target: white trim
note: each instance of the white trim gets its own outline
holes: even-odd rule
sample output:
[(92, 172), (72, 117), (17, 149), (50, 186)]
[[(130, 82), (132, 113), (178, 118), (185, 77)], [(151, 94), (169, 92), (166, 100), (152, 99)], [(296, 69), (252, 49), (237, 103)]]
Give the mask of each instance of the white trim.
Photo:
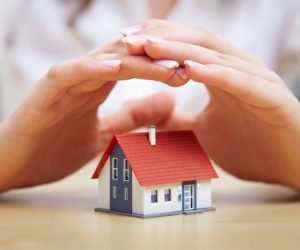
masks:
[(193, 184), (184, 184), (184, 191), (183, 189), (184, 194), (183, 199), (184, 199), (183, 204), (184, 208), (182, 208), (186, 211), (187, 210), (191, 210), (195, 209), (195, 197), (196, 199), (195, 192), (195, 185)]
[[(130, 177), (129, 164), (128, 160), (125, 158), (123, 160), (123, 181), (129, 182), (130, 181)], [(128, 179), (125, 179), (126, 173), (128, 174)], [(126, 167), (127, 165), (127, 169)]]
[[(119, 158), (116, 157), (112, 158), (112, 171), (111, 176), (112, 180), (118, 180), (118, 159)], [(116, 176), (115, 178), (115, 174), (116, 172)]]
[(128, 187), (125, 187), (124, 190), (124, 200), (128, 200)]

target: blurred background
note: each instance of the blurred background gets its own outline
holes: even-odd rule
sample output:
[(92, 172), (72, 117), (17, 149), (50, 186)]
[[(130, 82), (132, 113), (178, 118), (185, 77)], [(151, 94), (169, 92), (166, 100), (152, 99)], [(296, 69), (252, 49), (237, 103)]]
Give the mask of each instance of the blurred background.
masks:
[[(296, 0), (275, 1), (271, 0), (166, 0), (162, 1), (154, 0), (42, 0), (1, 0), (0, 5), (0, 118), (6, 118), (22, 100), (31, 87), (41, 78), (54, 63), (82, 56), (92, 49), (105, 44), (120, 37), (120, 29), (137, 24), (142, 21), (151, 18), (162, 18), (205, 27), (223, 36), (238, 47), (254, 54), (259, 57), (272, 69), (280, 75), (298, 98), (300, 97), (300, 1)], [(177, 110), (188, 112), (200, 111), (208, 100), (208, 96), (203, 86), (192, 82), (179, 88), (171, 88), (161, 83), (132, 79), (134, 80), (119, 82), (101, 109), (101, 113), (108, 113), (118, 108), (124, 101), (162, 91), (172, 92), (175, 96), (177, 101)]]

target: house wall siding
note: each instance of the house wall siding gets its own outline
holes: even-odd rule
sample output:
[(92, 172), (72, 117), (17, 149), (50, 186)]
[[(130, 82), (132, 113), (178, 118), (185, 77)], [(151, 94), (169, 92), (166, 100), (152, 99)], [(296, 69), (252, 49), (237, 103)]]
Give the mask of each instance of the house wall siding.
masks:
[[(132, 171), (132, 213), (137, 214), (141, 214), (146, 215), (160, 213), (180, 211), (182, 210), (182, 200), (178, 200), (178, 195), (182, 195), (182, 183), (171, 184), (155, 186), (145, 187), (140, 186), (136, 177)], [(110, 159), (105, 163), (98, 180), (98, 207), (105, 209), (110, 209), (110, 169), (109, 165)], [(207, 208), (212, 206), (211, 186), (211, 180), (207, 180), (203, 181), (197, 181), (196, 190), (197, 188), (196, 195), (197, 195), (196, 202), (196, 208)], [(158, 203), (151, 203), (151, 190), (158, 190)], [(165, 189), (171, 189), (171, 201), (165, 202), (164, 199), (164, 193)]]
[[(182, 195), (182, 183), (177, 183), (175, 184), (171, 184), (156, 186), (144, 187), (144, 215), (148, 215), (152, 214), (163, 213), (181, 211), (182, 209), (182, 200), (178, 200), (178, 195)], [(151, 203), (151, 190), (158, 190), (158, 202), (156, 203)], [(171, 189), (171, 201), (164, 201), (165, 188), (166, 189)]]
[[(110, 189), (107, 191), (110, 192), (110, 210), (114, 211), (126, 213), (132, 213), (132, 171), (129, 163), (129, 179), (127, 180), (124, 179), (124, 161), (125, 157), (122, 149), (119, 144), (116, 144), (110, 155)], [(118, 164), (116, 166), (118, 175), (116, 179), (112, 178), (113, 173), (112, 164), (113, 158), (117, 159), (116, 163)], [(127, 200), (125, 197), (125, 189), (127, 189)], [(115, 189), (115, 197), (113, 191)]]
[(110, 209), (110, 170), (109, 166), (110, 158), (105, 164), (98, 179), (98, 204), (99, 208), (108, 209)]
[(202, 208), (207, 208), (212, 207), (211, 190), (211, 180), (206, 180), (204, 181), (197, 181), (197, 190), (196, 194), (197, 196), (196, 201), (196, 205), (197, 209)]
[(136, 177), (134, 173), (132, 171), (132, 213), (137, 214), (144, 214), (144, 188), (140, 186)]

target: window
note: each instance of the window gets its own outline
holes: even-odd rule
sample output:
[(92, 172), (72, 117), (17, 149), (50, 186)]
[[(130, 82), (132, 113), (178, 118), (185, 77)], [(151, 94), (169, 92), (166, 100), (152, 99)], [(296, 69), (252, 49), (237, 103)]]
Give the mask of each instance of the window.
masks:
[(158, 201), (158, 191), (156, 190), (152, 190), (151, 193), (151, 203), (157, 203)]
[(112, 179), (114, 180), (118, 180), (118, 158), (112, 158)]
[(117, 187), (115, 186), (113, 186), (113, 198), (116, 199), (117, 197)]
[(124, 190), (124, 200), (128, 200), (128, 189), (127, 186)]
[(123, 181), (129, 181), (129, 164), (127, 159), (124, 159), (123, 164)]
[(171, 201), (171, 189), (165, 189), (164, 198), (165, 201)]

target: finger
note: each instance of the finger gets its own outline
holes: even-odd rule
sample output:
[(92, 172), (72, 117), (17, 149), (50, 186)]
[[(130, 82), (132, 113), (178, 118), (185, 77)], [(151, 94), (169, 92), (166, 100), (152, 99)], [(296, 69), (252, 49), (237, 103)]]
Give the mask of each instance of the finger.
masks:
[(73, 95), (79, 94), (87, 92), (92, 92), (96, 90), (101, 88), (106, 82), (107, 81), (99, 80), (91, 80), (89, 81), (85, 81), (69, 88), (69, 93)]
[(149, 20), (142, 23), (138, 31), (130, 35), (136, 35), (140, 36), (144, 35), (149, 36), (157, 36), (167, 40), (180, 41), (197, 45), (205, 47), (209, 49), (217, 51), (221, 53), (237, 57), (243, 59), (241, 60), (250, 61), (254, 63), (263, 64), (263, 62), (258, 58), (249, 53), (238, 48), (233, 45), (228, 41), (222, 37), (215, 33), (211, 32), (205, 28), (188, 25), (162, 20)]
[(100, 88), (106, 81), (127, 80), (127, 79), (136, 78), (155, 80), (164, 82), (172, 86), (180, 86), (184, 84), (188, 81), (188, 77), (183, 74), (176, 75), (176, 69), (179, 65), (176, 61), (168, 60), (152, 60), (147, 57), (138, 57), (136, 58), (132, 56), (122, 56), (122, 64), (121, 68), (118, 73), (113, 76), (107, 77), (101, 77), (105, 80), (97, 80), (85, 81), (69, 88), (69, 93), (78, 94), (86, 92), (90, 92)]
[(101, 46), (94, 49), (90, 51), (87, 55), (88, 56), (92, 56), (96, 54), (102, 54), (115, 53), (124, 54), (126, 51), (124, 47), (121, 39), (119, 37), (118, 39), (110, 43), (105, 45), (101, 45)]
[(181, 114), (174, 112), (175, 101), (173, 96), (168, 93), (158, 93), (138, 100), (134, 100), (126, 103), (121, 109), (114, 113), (100, 120), (103, 124), (102, 131), (108, 130), (112, 133), (121, 132), (126, 132), (137, 129), (141, 127), (146, 126), (152, 124), (156, 125), (159, 129), (166, 130), (173, 130), (192, 129), (194, 122), (195, 118), (193, 115)]
[(106, 81), (112, 81), (136, 78), (148, 79), (162, 81), (169, 80), (174, 73), (178, 63), (170, 60), (161, 60), (153, 61), (147, 57), (134, 57), (130, 55), (122, 55), (115, 53), (117, 54), (105, 54), (95, 55), (87, 59), (86, 58), (76, 61), (67, 62), (54, 66), (35, 88), (29, 99), (37, 108), (44, 108), (52, 105), (66, 92), (67, 88), (81, 84), (69, 93), (79, 93), (89, 91), (93, 91), (97, 88), (101, 87)]
[[(189, 80), (187, 75), (180, 68), (178, 72), (179, 63), (177, 61), (161, 59), (157, 60), (153, 60), (147, 56), (134, 56), (127, 54), (121, 56), (122, 63), (120, 71), (113, 77), (107, 78), (103, 80), (115, 81), (120, 80), (126, 80), (134, 78), (153, 80), (167, 83), (168, 85), (176, 87), (185, 84)], [(110, 58), (118, 58), (116, 53), (116, 55), (110, 56)]]
[[(112, 82), (105, 82), (100, 88), (95, 90), (91, 92), (81, 93), (78, 95), (73, 96), (76, 98), (77, 96), (86, 94), (90, 94), (83, 105), (80, 106), (80, 110), (86, 112), (91, 109), (94, 109), (104, 102), (106, 98), (107, 98), (111, 91), (114, 87), (116, 83), (117, 82), (110, 81)], [(72, 106), (74, 105), (66, 104), (66, 106)]]
[(131, 55), (145, 55), (146, 53), (144, 47), (145, 44), (147, 40), (147, 36), (143, 35), (138, 35), (134, 36), (128, 36), (123, 38), (122, 41), (122, 42), (127, 50)]
[(172, 113), (174, 108), (175, 102), (174, 98), (170, 94), (164, 93), (159, 93), (142, 99), (131, 101), (125, 104), (119, 111), (104, 118), (100, 122), (104, 123), (106, 128), (113, 132), (121, 132), (130, 131), (146, 125), (153, 124), (157, 125), (163, 123), (170, 117)]
[(183, 67), (179, 67), (175, 69), (175, 74), (174, 74), (168, 79), (164, 81), (163, 82), (173, 87), (177, 87), (181, 86), (185, 84), (190, 80), (189, 76), (185, 73), (185, 69)]
[(87, 103), (87, 108), (91, 107), (91, 109), (97, 107), (105, 101), (114, 87), (115, 87), (116, 83), (117, 82), (109, 81), (111, 82), (106, 82), (101, 88), (94, 91), (94, 95), (91, 97)]
[(101, 80), (108, 81), (127, 80), (133, 78), (137, 78), (150, 80), (163, 81), (170, 78), (175, 72), (175, 70), (179, 65), (177, 61), (171, 60), (153, 60), (146, 56), (138, 56), (138, 57), (127, 54), (122, 55), (116, 54), (108, 55), (110, 59), (116, 59), (118, 58), (122, 60), (122, 64), (118, 73), (113, 76), (103, 76)]
[(170, 94), (164, 93), (160, 93), (138, 100), (130, 101), (124, 105), (121, 109), (114, 113), (101, 119), (100, 118), (99, 139), (99, 144), (103, 145), (103, 147), (108, 143), (114, 133), (127, 132), (138, 129), (138, 128), (147, 126), (151, 124), (155, 124), (159, 130), (174, 130), (193, 129), (194, 125), (195, 117), (189, 115), (173, 112), (174, 104), (175, 104), (174, 99)]
[(115, 82), (108, 82), (94, 92), (88, 92), (75, 95), (69, 94), (68, 92), (56, 103), (47, 110), (47, 115), (44, 116), (43, 122), (46, 123), (45, 126), (48, 127), (55, 123), (64, 117), (71, 116), (75, 116), (79, 117), (83, 115), (87, 114), (91, 111), (94, 112), (98, 108), (100, 104), (104, 102), (115, 85)]
[(236, 69), (262, 78), (269, 81), (277, 82), (283, 84), (280, 78), (273, 72), (260, 65), (250, 63), (235, 57), (226, 55), (203, 47), (181, 42), (163, 40), (155, 37), (151, 37), (145, 45), (145, 49), (147, 54), (152, 58), (158, 60), (163, 58), (167, 58), (178, 61), (182, 65), (184, 61), (188, 59), (190, 60), (197, 61), (203, 64), (216, 64), (228, 67), (231, 67)]
[(283, 95), (287, 93), (283, 87), (279, 85), (265, 81), (265, 80), (249, 74), (229, 67), (218, 65), (210, 64), (212, 65), (205, 65), (192, 61), (187, 60), (185, 63), (186, 68), (186, 72), (192, 80), (203, 83), (210, 87), (215, 87), (224, 91), (240, 99), (250, 105), (258, 107), (270, 109), (277, 108)]
[(138, 34), (144, 30), (148, 30), (160, 27), (160, 28), (165, 27), (170, 27), (170, 25), (175, 25), (175, 23), (167, 20), (157, 19), (152, 19), (144, 21), (141, 24), (137, 25), (136, 25), (122, 29), (121, 32), (124, 37)]
[(84, 58), (78, 60), (66, 62), (54, 65), (42, 79), (38, 83), (33, 90), (28, 98), (33, 105), (38, 108), (44, 108), (48, 107), (52, 105), (65, 93), (68, 87), (72, 86), (85, 81), (111, 77), (117, 74), (120, 69), (121, 61), (119, 60), (96, 60), (92, 58)]

